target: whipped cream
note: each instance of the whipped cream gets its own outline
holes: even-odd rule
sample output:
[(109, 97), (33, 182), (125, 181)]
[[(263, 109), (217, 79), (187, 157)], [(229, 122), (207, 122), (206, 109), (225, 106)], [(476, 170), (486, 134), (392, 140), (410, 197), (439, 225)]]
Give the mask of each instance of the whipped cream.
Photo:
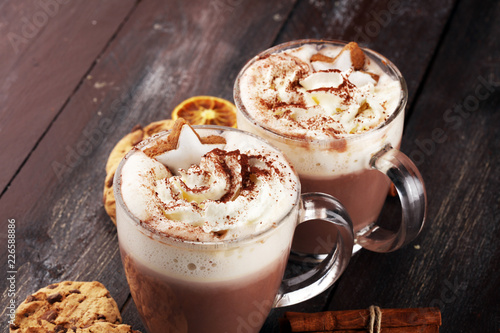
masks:
[[(307, 44), (299, 47), (264, 56), (252, 63), (243, 73), (239, 82), (241, 101), (249, 115), (265, 127), (286, 136), (313, 139), (320, 139), (342, 138), (369, 131), (379, 126), (397, 109), (402, 93), (400, 83), (389, 76), (376, 64), (363, 54), (357, 46), (355, 51), (348, 48), (344, 49), (340, 46)], [(361, 64), (354, 56), (357, 50), (363, 58)]]
[[(254, 137), (236, 130), (226, 131), (197, 129), (196, 134), (190, 126), (183, 125), (176, 148), (153, 156), (147, 154), (148, 149), (155, 149), (161, 142), (160, 137), (141, 144), (127, 156), (122, 168), (119, 182), (124, 203), (133, 215), (141, 220), (141, 224), (155, 233), (171, 236), (181, 240), (198, 241), (202, 242), (235, 239), (258, 233), (278, 224), (297, 203), (298, 180), (294, 172), (281, 153)], [(205, 144), (201, 143), (201, 137), (220, 136), (226, 143)]]

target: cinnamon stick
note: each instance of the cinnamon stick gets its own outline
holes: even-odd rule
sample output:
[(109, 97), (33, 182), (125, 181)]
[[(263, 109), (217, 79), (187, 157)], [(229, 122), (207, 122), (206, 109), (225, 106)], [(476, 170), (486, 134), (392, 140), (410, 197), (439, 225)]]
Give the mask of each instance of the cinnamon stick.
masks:
[[(381, 333), (439, 333), (439, 326), (435, 325), (428, 325), (424, 326), (402, 327), (382, 328)], [(354, 330), (350, 330), (316, 331), (310, 333), (369, 333), (369, 330), (363, 329), (358, 329)], [(290, 331), (282, 331), (283, 333), (288, 332), (292, 332)]]
[[(301, 313), (289, 312), (285, 313), (285, 321), (291, 332), (358, 332), (366, 332), (370, 324), (370, 312), (367, 308), (363, 310), (331, 311), (316, 313)], [(384, 333), (403, 332), (438, 332), (441, 321), (441, 315), (439, 309), (435, 308), (414, 308), (410, 309), (381, 309), (381, 325)], [(430, 330), (421, 330), (425, 328)]]

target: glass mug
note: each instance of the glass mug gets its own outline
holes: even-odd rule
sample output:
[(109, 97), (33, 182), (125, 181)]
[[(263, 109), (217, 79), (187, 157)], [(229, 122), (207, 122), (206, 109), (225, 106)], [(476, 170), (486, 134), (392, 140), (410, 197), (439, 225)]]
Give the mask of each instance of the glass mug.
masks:
[[(287, 213), (274, 224), (255, 234), (236, 239), (202, 242), (180, 240), (172, 236), (161, 235), (148, 227), (129, 210), (124, 201), (121, 188), (121, 173), (129, 158), (138, 151), (131, 151), (121, 162), (116, 171), (114, 181), (114, 191), (116, 199), (117, 228), (122, 261), (133, 298), (143, 322), (150, 333), (169, 332), (259, 332), (271, 308), (295, 304), (306, 300), (324, 291), (334, 283), (345, 269), (351, 257), (354, 240), (350, 219), (342, 205), (335, 199), (327, 194), (311, 193), (300, 195), (300, 182), (294, 187), (296, 199), (293, 205), (284, 208)], [(323, 261), (312, 270), (296, 277), (283, 280), (284, 271), (289, 256), (294, 230), (298, 224), (311, 219), (320, 219), (332, 225), (337, 231), (337, 245)], [(216, 126), (192, 126), (201, 135), (208, 130), (218, 133), (229, 131), (239, 133), (242, 140), (254, 139), (262, 143), (274, 152), (277, 151), (258, 137), (240, 130)], [(181, 277), (178, 270), (174, 273), (165, 262), (172, 257), (178, 258), (175, 266), (186, 266), (186, 271), (208, 267), (219, 261), (218, 268), (202, 276), (187, 274)], [(136, 148), (143, 149), (154, 141), (166, 136), (170, 132), (162, 132), (140, 143)], [(197, 257), (195, 263), (183, 259)], [(289, 177), (297, 177), (295, 173)]]
[[(237, 120), (238, 128), (248, 131), (266, 139), (285, 154), (298, 173), (301, 180), (303, 192), (322, 192), (330, 194), (339, 200), (347, 210), (353, 222), (355, 234), (355, 253), (362, 247), (377, 252), (387, 252), (395, 250), (409, 243), (421, 232), (426, 215), (426, 193), (423, 180), (416, 166), (406, 155), (399, 151), (403, 130), (405, 109), (408, 94), (406, 84), (400, 72), (388, 59), (370, 49), (363, 49), (366, 57), (376, 64), (391, 78), (398, 82), (401, 88), (399, 102), (394, 112), (379, 127), (343, 138), (314, 139), (300, 138), (292, 135), (282, 134), (255, 119), (242, 100), (242, 91), (252, 87), (241, 87), (242, 78), (251, 65), (271, 54), (299, 47), (307, 44), (314, 45), (318, 50), (326, 46), (344, 47), (347, 43), (340, 41), (298, 40), (275, 46), (255, 56), (241, 70), (234, 85), (234, 98), (237, 109)], [(332, 242), (328, 225), (315, 222), (308, 225), (304, 224), (294, 240), (292, 248), (301, 260), (313, 260), (323, 258)], [(396, 188), (402, 208), (402, 219), (395, 228), (387, 228), (377, 222), (392, 181)]]

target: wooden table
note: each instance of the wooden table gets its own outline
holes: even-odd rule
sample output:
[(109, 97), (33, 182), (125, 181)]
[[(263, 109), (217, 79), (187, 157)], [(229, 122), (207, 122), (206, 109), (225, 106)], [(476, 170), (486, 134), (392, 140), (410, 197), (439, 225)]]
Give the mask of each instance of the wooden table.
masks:
[[(363, 250), (354, 256), (344, 275), (331, 289), (306, 303), (272, 312), (261, 332), (278, 332), (278, 320), (285, 310), (312, 312), (326, 310), (363, 309), (375, 304), (383, 308), (438, 307), (442, 310), (442, 332), (497, 332), (500, 328), (500, 155), (500, 1), (452, 1), (336, 1), (312, 0), (264, 1), (237, 0), (183, 1), (123, 0), (93, 1), (48, 0), (44, 1), (4, 0), (0, 5), (0, 160), (1, 272), (1, 330), (7, 329), (7, 305), (12, 298), (17, 304), (40, 287), (63, 280), (97, 280), (106, 285), (122, 310), (123, 321), (144, 332), (126, 282), (119, 255), (116, 230), (103, 209), (102, 192), (107, 156), (116, 142), (136, 125), (168, 118), (173, 107), (190, 96), (205, 94), (232, 99), (233, 82), (241, 66), (256, 53), (280, 42), (305, 38), (354, 40), (387, 56), (400, 68), (409, 86), (409, 103), (402, 149), (418, 166), (426, 182), (428, 197), (428, 221), (422, 233), (412, 244), (386, 255)], [(15, 265), (8, 268), (7, 249), (8, 225), (15, 225)], [(15, 271), (15, 296), (9, 295), (8, 271)]]

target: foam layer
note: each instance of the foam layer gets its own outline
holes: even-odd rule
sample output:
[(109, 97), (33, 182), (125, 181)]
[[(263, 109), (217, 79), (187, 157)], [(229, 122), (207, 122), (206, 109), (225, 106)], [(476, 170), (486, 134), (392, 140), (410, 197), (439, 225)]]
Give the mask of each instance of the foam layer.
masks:
[[(118, 232), (121, 246), (138, 261), (157, 272), (184, 278), (227, 279), (255, 272), (286, 255), (297, 218), (298, 180), (294, 172), (281, 153), (254, 137), (237, 131), (196, 130), (200, 137), (218, 136), (223, 137), (226, 143), (218, 146), (208, 152), (201, 146), (191, 150), (199, 151), (198, 162), (185, 169), (170, 170), (169, 157), (176, 159), (174, 165), (184, 165), (178, 158), (188, 156), (193, 162), (193, 154), (178, 154), (173, 150), (152, 158), (145, 153), (155, 142), (144, 144), (128, 155), (118, 180), (126, 208), (141, 221), (144, 229), (138, 228), (135, 222), (118, 203), (117, 210)], [(239, 240), (250, 238), (269, 229), (259, 241), (252, 241), (247, 245)], [(192, 241), (212, 244), (208, 245), (199, 244), (192, 245)], [(181, 135), (182, 141), (190, 135)]]
[(166, 241), (155, 234), (139, 231), (122, 209), (117, 208), (118, 234), (120, 245), (126, 254), (155, 272), (187, 281), (218, 282), (242, 278), (259, 272), (281, 262), (288, 256), (290, 249), (290, 244), (296, 224), (298, 207), (294, 207), (292, 211), (279, 226), (268, 233), (251, 242), (222, 244), (218, 246), (210, 245), (192, 245), (184, 242)]

